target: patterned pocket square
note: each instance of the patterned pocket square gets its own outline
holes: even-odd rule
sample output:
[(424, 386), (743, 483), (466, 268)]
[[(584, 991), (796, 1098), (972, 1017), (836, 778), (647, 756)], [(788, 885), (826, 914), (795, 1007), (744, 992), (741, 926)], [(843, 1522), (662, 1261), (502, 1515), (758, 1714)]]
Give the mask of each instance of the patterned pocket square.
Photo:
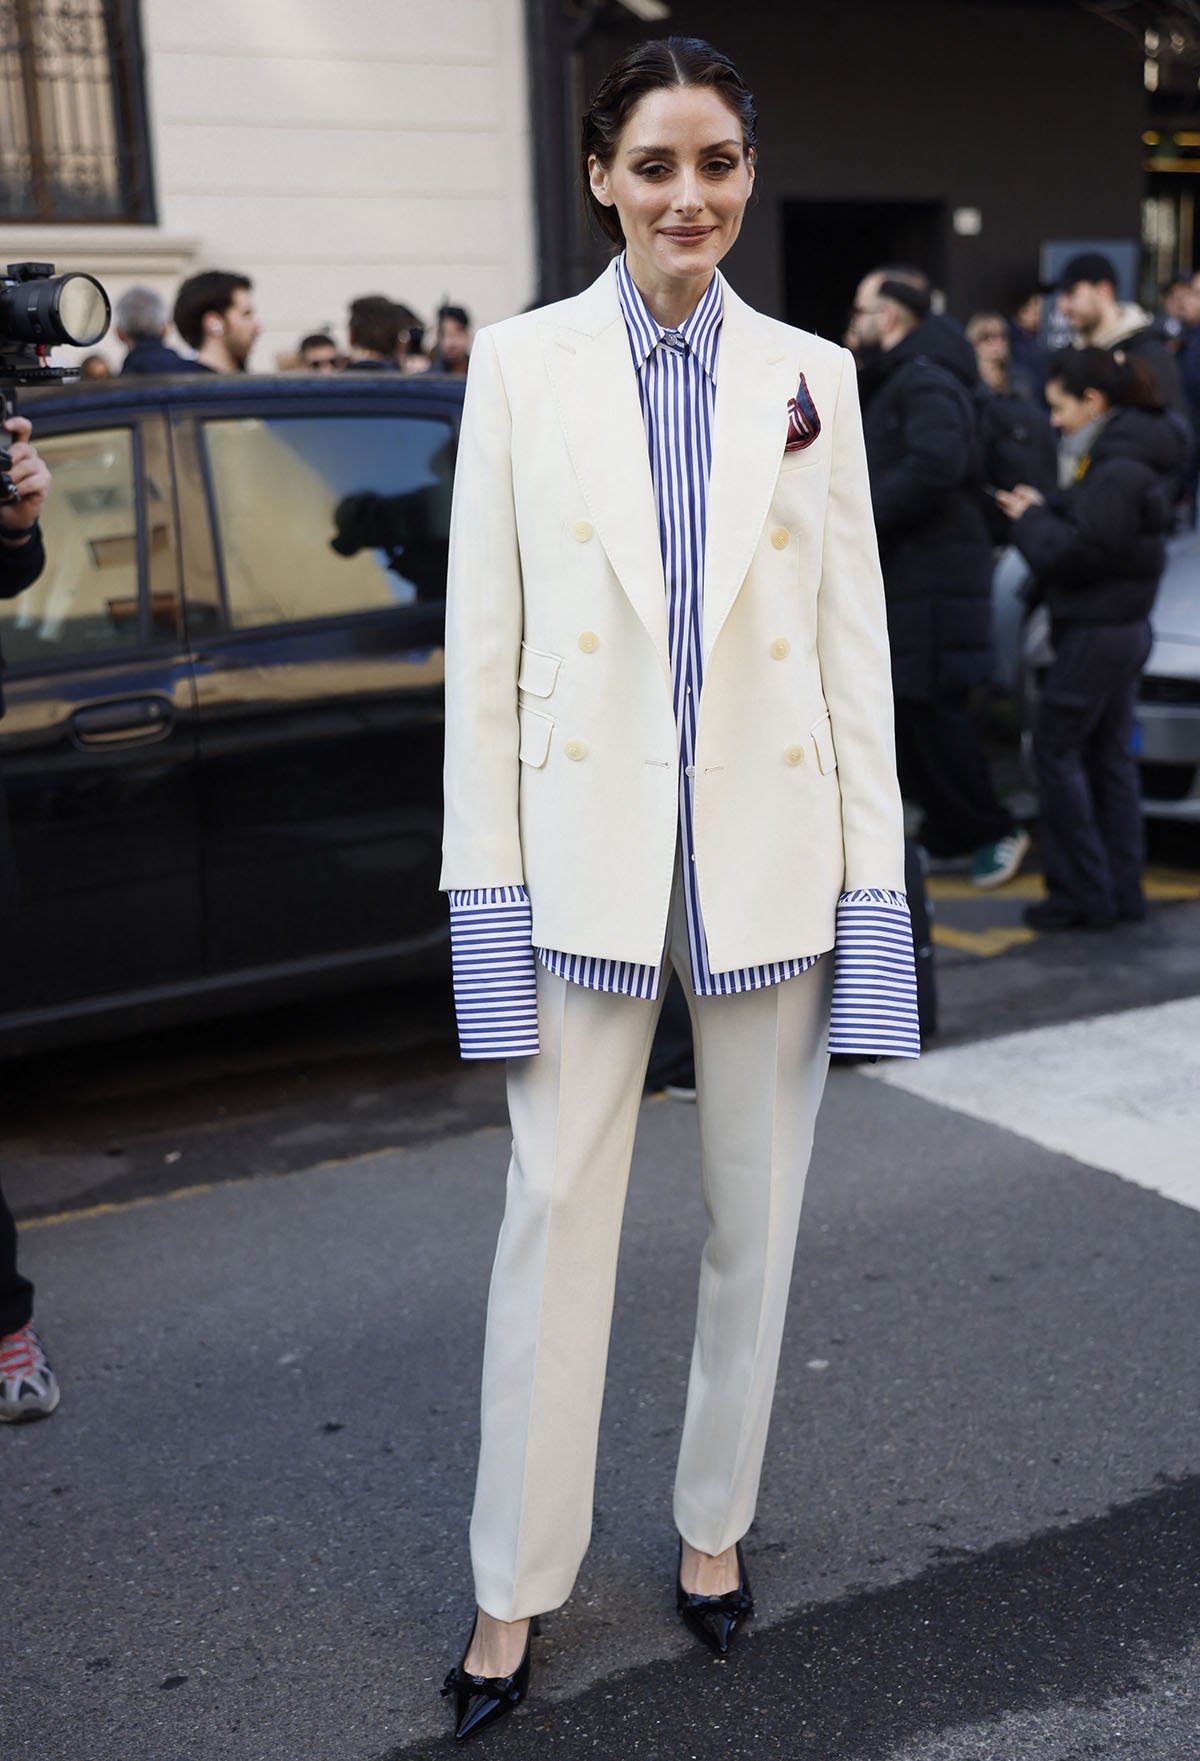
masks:
[(789, 421), (785, 452), (789, 453), (805, 449), (815, 441), (821, 432), (821, 420), (808, 388), (805, 377), (802, 373), (796, 395), (787, 403)]

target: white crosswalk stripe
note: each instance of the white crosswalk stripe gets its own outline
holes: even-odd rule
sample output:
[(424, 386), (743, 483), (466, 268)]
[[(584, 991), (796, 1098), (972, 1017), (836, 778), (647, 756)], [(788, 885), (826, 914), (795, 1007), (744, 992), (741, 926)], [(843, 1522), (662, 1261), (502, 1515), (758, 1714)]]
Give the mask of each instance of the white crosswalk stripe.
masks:
[(918, 1063), (883, 1063), (870, 1072), (878, 1079), (973, 1118), (995, 1124), (1044, 1146), (1148, 1188), (1191, 1208), (1200, 1209), (1200, 998), (1191, 998), (1057, 1026), (1046, 1026), (985, 1041), (926, 1053)]

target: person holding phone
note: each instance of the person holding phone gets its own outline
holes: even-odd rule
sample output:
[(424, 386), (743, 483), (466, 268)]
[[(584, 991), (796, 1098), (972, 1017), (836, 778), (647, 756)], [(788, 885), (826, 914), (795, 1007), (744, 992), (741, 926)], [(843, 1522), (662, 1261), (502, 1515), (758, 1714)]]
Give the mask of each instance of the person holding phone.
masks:
[(1024, 908), (1025, 923), (1042, 931), (1099, 930), (1145, 918), (1143, 886), (1144, 838), (1138, 765), (1132, 744), (1138, 681), (1153, 644), (1149, 618), (1166, 560), (1166, 540), (1173, 524), (1173, 486), (1186, 454), (1186, 441), (1166, 412), (1162, 392), (1144, 359), (1099, 348), (1067, 349), (1052, 359), (1046, 390), (1053, 423), (1061, 437), (1063, 492), (1048, 497), (1027, 483), (997, 494), (997, 503), (1012, 522), (1012, 540), (1034, 571), (1035, 596), (1049, 607), (1054, 658), (1039, 687), (1032, 738), (1039, 793), (1039, 835), (1047, 897)]

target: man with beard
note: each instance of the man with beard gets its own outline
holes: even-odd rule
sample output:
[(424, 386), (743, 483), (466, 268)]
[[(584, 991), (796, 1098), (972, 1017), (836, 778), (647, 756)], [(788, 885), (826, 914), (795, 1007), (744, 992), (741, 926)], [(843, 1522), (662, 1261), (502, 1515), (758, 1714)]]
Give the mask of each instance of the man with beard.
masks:
[(996, 796), (979, 732), (969, 712), (969, 693), (991, 676), (991, 548), (981, 504), (974, 392), (978, 375), (972, 347), (954, 323), (932, 313), (928, 280), (920, 271), (906, 267), (877, 269), (864, 278), (856, 294), (851, 335), (858, 358), (873, 506), (885, 583), (895, 699), (898, 769), (903, 794), (923, 811), (919, 840), (935, 859), (969, 858), (972, 884), (987, 889), (1006, 884), (1018, 870), (1031, 842)]
[(178, 290), (173, 315), (174, 324), (181, 337), (195, 352), (198, 365), (220, 375), (245, 372), (251, 349), (260, 332), (252, 297), (252, 284), (248, 277), (234, 272), (215, 270), (201, 273), (186, 280)]
[(1129, 356), (1143, 360), (1152, 373), (1165, 408), (1186, 419), (1187, 412), (1176, 359), (1155, 329), (1152, 317), (1136, 303), (1118, 301), (1116, 294), (1117, 273), (1112, 263), (1102, 252), (1081, 252), (1070, 259), (1059, 276), (1058, 308), (1070, 324), (1075, 347), (1096, 347), (1111, 353), (1118, 350)]

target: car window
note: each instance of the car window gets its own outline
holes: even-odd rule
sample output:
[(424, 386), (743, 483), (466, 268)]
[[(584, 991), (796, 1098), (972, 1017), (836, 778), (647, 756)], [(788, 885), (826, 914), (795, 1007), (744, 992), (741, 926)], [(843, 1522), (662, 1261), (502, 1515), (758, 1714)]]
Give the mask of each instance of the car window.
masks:
[(37, 445), (52, 474), (53, 485), (41, 517), (47, 561), (41, 577), (18, 597), (0, 603), (0, 641), (9, 664), (62, 661), (139, 643), (139, 584), (134, 449), (132, 430), (116, 428), (82, 434), (38, 437)]
[(207, 421), (204, 426), (230, 621), (237, 629), (339, 616), (444, 600), (454, 448), (453, 429), (444, 420), (414, 416), (331, 415), (253, 417)]

